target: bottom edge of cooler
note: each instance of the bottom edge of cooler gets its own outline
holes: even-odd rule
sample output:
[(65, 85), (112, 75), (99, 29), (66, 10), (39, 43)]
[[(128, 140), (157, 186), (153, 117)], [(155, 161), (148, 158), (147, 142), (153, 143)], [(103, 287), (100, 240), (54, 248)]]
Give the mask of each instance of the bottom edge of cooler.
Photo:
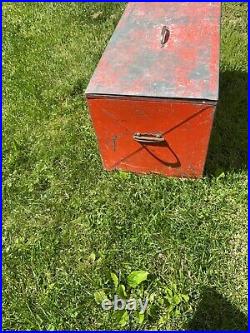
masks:
[(204, 169), (202, 172), (198, 173), (184, 173), (182, 172), (178, 173), (168, 172), (170, 173), (165, 172), (153, 171), (137, 170), (139, 169), (134, 170), (124, 167), (116, 167), (112, 168), (106, 167), (104, 163), (102, 163), (103, 168), (105, 172), (115, 173), (118, 172), (123, 172), (128, 174), (132, 174), (140, 176), (149, 176), (147, 175), (156, 176), (162, 176), (167, 178), (169, 177), (173, 178), (190, 179), (200, 179), (205, 177), (204, 173)]

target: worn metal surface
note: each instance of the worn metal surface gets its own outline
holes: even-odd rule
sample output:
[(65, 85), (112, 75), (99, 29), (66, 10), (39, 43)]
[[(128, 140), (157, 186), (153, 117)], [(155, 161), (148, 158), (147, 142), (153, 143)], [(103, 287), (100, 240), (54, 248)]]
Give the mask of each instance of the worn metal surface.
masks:
[[(141, 173), (159, 173), (167, 176), (188, 177), (197, 178), (202, 176), (215, 109), (215, 105), (200, 103), (201, 104), (187, 103), (174, 100), (140, 100), (105, 98), (89, 98), (88, 102), (95, 130), (97, 134), (99, 147), (101, 154), (104, 168), (108, 170), (119, 169)], [(151, 135), (151, 140), (142, 142), (138, 141), (138, 133)], [(156, 143), (156, 137), (165, 139)], [(154, 141), (152, 136), (154, 134)]]
[(104, 168), (108, 170), (118, 169), (141, 173), (159, 173), (167, 176), (188, 177), (197, 178), (202, 176), (206, 158), (215, 109), (218, 97), (220, 18), (220, 3), (197, 3), (177, 2), (175, 3), (130, 3), (118, 25), (100, 61), (87, 89), (87, 99), (97, 138)]
[[(96, 94), (178, 98), (218, 100), (219, 60), (220, 18), (220, 3), (212, 2), (168, 2), (166, 3), (129, 3), (99, 63), (86, 91), (87, 94)], [(162, 38), (162, 30), (165, 25), (165, 32)]]

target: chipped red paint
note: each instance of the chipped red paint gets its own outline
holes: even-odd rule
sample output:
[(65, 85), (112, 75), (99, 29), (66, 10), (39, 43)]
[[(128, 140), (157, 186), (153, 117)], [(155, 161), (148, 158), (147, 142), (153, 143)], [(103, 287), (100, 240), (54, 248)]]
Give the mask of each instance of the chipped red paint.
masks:
[[(87, 98), (90, 111), (97, 137), (104, 167), (108, 170), (119, 169), (142, 173), (159, 173), (167, 176), (190, 177), (202, 177), (218, 95), (219, 63), (220, 12), (220, 3), (183, 3), (129, 3), (99, 63), (86, 91)], [(164, 138), (164, 142), (139, 143), (133, 137), (135, 133), (159, 134)], [(164, 26), (169, 30), (169, 36), (164, 40), (166, 44), (161, 44), (161, 33)]]

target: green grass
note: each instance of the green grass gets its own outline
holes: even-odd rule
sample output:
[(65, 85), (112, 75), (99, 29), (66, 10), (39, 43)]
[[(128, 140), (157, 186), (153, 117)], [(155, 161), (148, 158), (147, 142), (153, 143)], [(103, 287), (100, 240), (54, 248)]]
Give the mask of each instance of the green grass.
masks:
[[(124, 8), (124, 3), (108, 4), (94, 3), (4, 3), (3, 8), (3, 191), (4, 198), (3, 209), (3, 329), (30, 330), (54, 329), (58, 330), (107, 329), (119, 328), (94, 301), (94, 292), (106, 285), (110, 271), (121, 272), (125, 276), (134, 270), (147, 270), (150, 274), (149, 280), (155, 287), (175, 283), (180, 291), (189, 294), (189, 310), (182, 312), (178, 320), (171, 318), (163, 328), (184, 330), (190, 328), (219, 329), (241, 329), (246, 327), (247, 301), (247, 4), (227, 3), (223, 5), (221, 59), (220, 103), (217, 111), (204, 179), (195, 181), (163, 178), (159, 176), (143, 176), (103, 171), (84, 95), (87, 84)], [(139, 328), (151, 329), (157, 324), (149, 320)], [(90, 262), (89, 257), (94, 251), (97, 260)]]

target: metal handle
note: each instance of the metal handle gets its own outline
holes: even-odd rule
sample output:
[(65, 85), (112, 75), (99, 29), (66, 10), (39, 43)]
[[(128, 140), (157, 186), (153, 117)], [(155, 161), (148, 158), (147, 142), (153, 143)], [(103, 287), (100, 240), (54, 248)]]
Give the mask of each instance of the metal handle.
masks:
[(161, 36), (161, 44), (163, 48), (164, 44), (166, 44), (169, 38), (170, 34), (170, 32), (168, 28), (166, 27), (168, 26), (164, 26), (162, 27)]
[(165, 141), (165, 140), (161, 133), (155, 133), (157, 134), (151, 133), (136, 133), (133, 135), (133, 139), (138, 142), (141, 143), (152, 143), (152, 144), (156, 143), (160, 143)]

